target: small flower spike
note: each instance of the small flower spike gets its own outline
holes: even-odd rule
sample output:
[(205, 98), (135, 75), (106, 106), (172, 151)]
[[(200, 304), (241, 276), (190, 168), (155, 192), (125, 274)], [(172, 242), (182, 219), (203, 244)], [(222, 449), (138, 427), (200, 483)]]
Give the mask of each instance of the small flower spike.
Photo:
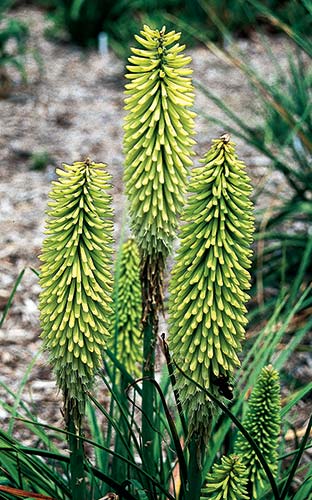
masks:
[[(193, 169), (187, 202), (182, 218), (186, 222), (182, 227), (180, 238), (181, 243), (172, 273), (169, 307), (169, 346), (173, 354), (173, 358), (178, 367), (217, 397), (224, 396), (231, 400), (232, 394), (230, 378), (240, 362), (238, 356), (245, 335), (247, 290), (250, 286), (250, 275), (248, 271), (250, 264), (252, 235), (254, 228), (253, 208), (250, 200), (251, 186), (243, 162), (239, 161), (229, 135), (225, 134), (220, 139), (214, 140), (211, 148), (202, 161), (203, 166)], [(177, 371), (177, 387), (189, 418), (189, 432), (197, 434), (207, 441), (210, 432), (208, 424), (211, 420), (213, 407), (207, 400), (207, 396)]]
[(239, 456), (233, 454), (228, 457), (224, 456), (221, 459), (221, 464), (214, 465), (212, 472), (208, 474), (206, 484), (202, 489), (201, 500), (209, 499), (214, 500), (249, 500), (248, 493), (246, 487), (248, 481), (246, 468), (241, 461)]
[(145, 25), (140, 36), (135, 37), (141, 48), (131, 48), (133, 54), (129, 59), (126, 77), (131, 82), (126, 85), (126, 108), (128, 112), (125, 123), (124, 148), (126, 156), (125, 182), (127, 195), (130, 201), (130, 213), (132, 221), (132, 228), (142, 255), (155, 261), (155, 256), (165, 258), (170, 250), (172, 242), (177, 230), (177, 218), (184, 203), (184, 196), (188, 172), (188, 168), (192, 163), (191, 158), (194, 141), (191, 137), (194, 132), (194, 114), (189, 108), (193, 105), (194, 97), (191, 76), (192, 70), (186, 67), (192, 59), (182, 53), (186, 46), (177, 43), (181, 34), (174, 31), (167, 33), (165, 27), (160, 30), (153, 30)]
[(143, 358), (143, 351), (142, 328), (141, 322), (142, 314), (142, 297), (140, 277), (140, 259), (137, 245), (134, 239), (129, 239), (122, 245), (120, 265), (115, 274), (116, 279), (115, 286), (115, 319), (116, 337), (112, 335), (109, 342), (111, 349), (116, 352), (118, 361), (123, 364), (128, 373), (136, 377), (140, 377)]
[[(280, 430), (281, 419), (280, 412), (281, 407), (279, 375), (278, 371), (273, 368), (271, 364), (262, 369), (253, 391), (248, 402), (248, 410), (242, 424), (257, 444), (273, 474), (277, 472), (277, 449)], [(251, 446), (242, 434), (239, 433), (236, 440), (234, 449), (236, 453), (240, 455), (247, 470), (250, 491), (252, 491), (252, 498), (257, 500), (259, 492), (264, 486), (266, 475), (260, 462)]]
[(112, 315), (111, 302), (111, 292), (112, 280), (110, 271), (112, 236), (110, 197), (107, 193), (109, 176), (106, 172), (104, 164), (96, 164), (87, 160), (83, 162), (76, 162), (72, 165), (64, 165), (64, 170), (57, 169), (58, 180), (54, 182), (50, 197), (48, 215), (42, 253), (40, 257), (42, 263), (40, 277), (41, 290), (39, 305), (41, 316), (43, 347), (48, 350), (51, 364), (56, 375), (59, 388), (63, 391), (65, 399), (65, 420), (69, 411), (74, 413), (75, 424), (78, 429), (80, 417), (84, 413), (85, 393), (90, 387), (97, 369), (100, 368), (103, 350), (106, 344), (108, 322)]

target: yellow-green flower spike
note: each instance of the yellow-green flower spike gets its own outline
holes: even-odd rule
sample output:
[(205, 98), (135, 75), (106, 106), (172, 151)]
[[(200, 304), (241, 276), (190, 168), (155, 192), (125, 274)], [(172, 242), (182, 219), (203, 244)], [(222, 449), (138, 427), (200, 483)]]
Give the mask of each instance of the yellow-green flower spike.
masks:
[(57, 169), (58, 180), (53, 182), (50, 198), (43, 249), (40, 258), (42, 262), (40, 277), (41, 290), (39, 305), (41, 316), (43, 347), (48, 350), (51, 364), (57, 377), (57, 382), (65, 397), (65, 418), (69, 408), (73, 409), (75, 422), (78, 427), (79, 415), (83, 415), (84, 409), (85, 393), (90, 387), (96, 371), (99, 367), (108, 334), (107, 326), (112, 314), (111, 303), (111, 293), (112, 279), (110, 270), (112, 235), (110, 196), (107, 192), (110, 177), (105, 170), (105, 164), (96, 164), (87, 160), (83, 162), (76, 162), (72, 165), (64, 165), (64, 170)]
[(192, 59), (182, 53), (185, 46), (178, 43), (181, 34), (174, 31), (166, 33), (165, 26), (160, 30), (153, 30), (145, 25), (140, 36), (135, 37), (141, 48), (131, 48), (133, 54), (129, 59), (126, 77), (130, 82), (126, 86), (125, 108), (128, 112), (125, 122), (124, 149), (126, 157), (125, 161), (126, 167), (124, 176), (127, 194), (130, 201), (130, 211), (133, 232), (143, 256), (153, 256), (151, 260), (155, 262), (154, 255), (166, 257), (171, 247), (172, 240), (175, 236), (177, 227), (177, 218), (184, 203), (184, 195), (187, 177), (192, 155), (194, 120), (195, 113), (188, 109), (193, 105), (194, 97), (191, 76), (192, 70), (187, 67)]
[(142, 295), (140, 277), (140, 258), (138, 248), (136, 243), (133, 239), (129, 239), (122, 245), (120, 262), (115, 274), (116, 278), (114, 300), (116, 337), (112, 335), (109, 342), (110, 348), (116, 352), (116, 356), (118, 360), (132, 376), (139, 377), (141, 372), (143, 353), (142, 327), (141, 323), (142, 315)]
[[(247, 290), (250, 286), (250, 276), (248, 270), (251, 264), (251, 244), (254, 227), (253, 208), (249, 197), (251, 190), (250, 181), (245, 171), (245, 164), (238, 160), (234, 147), (228, 134), (224, 134), (220, 139), (214, 140), (210, 150), (202, 161), (203, 166), (193, 169), (189, 190), (189, 195), (182, 219), (186, 222), (182, 227), (180, 238), (181, 243), (172, 273), (172, 279), (170, 287), (169, 318), (170, 327), (169, 344), (175, 363), (187, 374), (218, 397), (232, 398), (230, 379), (236, 367), (240, 364), (238, 356), (245, 335)], [(177, 386), (180, 392), (180, 397), (189, 417), (189, 427), (190, 435), (196, 432), (206, 440), (209, 433), (208, 423), (211, 419), (212, 407), (207, 401), (207, 397), (177, 371)]]
[[(280, 412), (281, 408), (279, 374), (278, 371), (273, 368), (271, 364), (262, 369), (248, 403), (248, 410), (242, 424), (257, 444), (273, 474), (277, 472), (277, 449), (280, 432), (281, 417)], [(234, 448), (235, 452), (241, 456), (243, 462), (247, 469), (249, 484), (249, 488), (252, 493), (252, 498), (257, 500), (259, 491), (265, 486), (266, 475), (259, 460), (250, 444), (241, 433), (238, 433)]]
[(208, 474), (205, 486), (202, 489), (201, 500), (209, 499), (214, 500), (249, 500), (249, 498), (246, 486), (248, 481), (247, 478), (247, 471), (239, 456), (233, 454), (228, 457), (224, 456), (221, 459), (221, 464), (215, 464), (211, 473)]

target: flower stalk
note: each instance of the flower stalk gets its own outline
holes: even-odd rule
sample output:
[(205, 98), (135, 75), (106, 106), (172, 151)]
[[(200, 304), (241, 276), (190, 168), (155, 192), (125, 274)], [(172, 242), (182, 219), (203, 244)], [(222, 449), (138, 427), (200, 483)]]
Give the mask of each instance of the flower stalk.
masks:
[(145, 25), (139, 36), (135, 36), (140, 47), (131, 49), (133, 54), (129, 59), (126, 77), (130, 82), (126, 86), (126, 107), (127, 113), (124, 129), (125, 172), (124, 177), (129, 204), (132, 230), (140, 251), (142, 292), (143, 296), (143, 371), (142, 426), (143, 446), (146, 466), (153, 469), (153, 442), (155, 434), (151, 426), (153, 422), (153, 388), (148, 379), (154, 379), (155, 361), (155, 351), (159, 314), (163, 307), (163, 275), (166, 258), (171, 249), (172, 241), (176, 234), (178, 222), (177, 218), (183, 206), (188, 171), (193, 153), (194, 113), (189, 109), (193, 104), (194, 99), (192, 81), (190, 77), (192, 70), (187, 66), (192, 59), (182, 54), (185, 46), (178, 43), (181, 34), (174, 31), (166, 33), (165, 26), (160, 30), (153, 30)]
[(143, 358), (142, 339), (142, 327), (141, 323), (142, 315), (142, 295), (140, 277), (140, 258), (137, 244), (133, 238), (129, 238), (126, 242), (122, 244), (120, 263), (116, 272), (114, 300), (114, 319), (115, 333), (111, 337), (109, 343), (110, 348), (115, 354), (118, 360), (133, 377), (140, 377)]
[[(235, 369), (240, 364), (238, 356), (245, 335), (247, 290), (250, 286), (250, 277), (249, 273), (253, 227), (252, 203), (249, 198), (251, 187), (243, 162), (238, 160), (233, 143), (227, 133), (215, 140), (202, 162), (203, 166), (193, 169), (189, 190), (189, 195), (182, 217), (185, 223), (181, 228), (180, 244), (170, 286), (169, 319), (169, 344), (175, 363), (201, 385), (218, 397), (232, 398), (231, 378)], [(208, 441), (213, 415), (215, 411), (213, 404), (205, 394), (199, 390), (179, 372), (176, 372), (177, 388), (188, 419), (189, 441), (194, 440), (198, 451), (196, 459), (192, 452), (189, 460), (197, 460), (199, 470), (203, 456), (202, 452)]]
[[(42, 262), (40, 277), (41, 292), (39, 302), (43, 346), (48, 352), (51, 365), (56, 376), (58, 386), (64, 396), (64, 415), (66, 427), (70, 433), (69, 442), (72, 453), (71, 471), (74, 499), (84, 499), (83, 446), (80, 438), (82, 418), (85, 412), (86, 393), (92, 386), (96, 372), (102, 363), (102, 356), (108, 335), (108, 321), (112, 315), (111, 302), (112, 279), (110, 270), (112, 235), (110, 197), (107, 193), (109, 176), (106, 172), (104, 164), (95, 164), (88, 159), (83, 162), (76, 162), (72, 165), (65, 165), (63, 170), (57, 168), (58, 180), (54, 181), (50, 196), (49, 207), (42, 252), (40, 258)], [(77, 462), (76, 456), (81, 457)]]
[(190, 77), (192, 70), (187, 66), (192, 59), (182, 53), (186, 46), (177, 43), (181, 34), (174, 31), (167, 33), (165, 27), (160, 30), (153, 30), (145, 25), (139, 36), (134, 36), (141, 47), (131, 49), (133, 54), (129, 59), (130, 65), (127, 66), (129, 73), (124, 76), (131, 81), (126, 86), (125, 109), (128, 111), (124, 127), (124, 146), (126, 167), (124, 177), (127, 193), (130, 203), (130, 212), (132, 227), (142, 258), (142, 273), (145, 283), (144, 303), (146, 304), (146, 316), (151, 309), (162, 307), (163, 294), (162, 289), (162, 274), (166, 258), (171, 249), (172, 241), (176, 234), (178, 222), (177, 218), (183, 206), (188, 172), (188, 167), (192, 164), (194, 124), (194, 113), (188, 108), (193, 105), (194, 98), (192, 81)]
[(202, 495), (201, 500), (209, 499), (214, 500), (249, 500), (249, 498), (246, 486), (248, 481), (246, 468), (238, 455), (233, 454), (228, 457), (222, 456), (220, 464), (215, 464), (211, 473), (208, 474), (205, 485), (202, 489)]
[[(248, 410), (242, 424), (257, 444), (273, 474), (277, 472), (277, 449), (280, 430), (281, 418), (280, 413), (281, 405), (279, 375), (278, 371), (274, 369), (272, 365), (268, 365), (262, 369), (248, 403)], [(258, 458), (250, 444), (240, 432), (236, 440), (234, 448), (235, 452), (240, 455), (243, 463), (246, 466), (248, 479), (248, 490), (251, 498), (257, 499), (259, 492), (265, 485), (265, 472)]]

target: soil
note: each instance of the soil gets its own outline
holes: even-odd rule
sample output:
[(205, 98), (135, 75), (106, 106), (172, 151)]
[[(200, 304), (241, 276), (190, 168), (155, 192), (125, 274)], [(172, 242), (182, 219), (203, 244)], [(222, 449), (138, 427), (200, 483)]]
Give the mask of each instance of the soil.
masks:
[[(4, 309), (20, 273), (25, 270), (0, 333), (0, 351), (1, 381), (15, 394), (19, 393), (30, 409), (37, 411), (41, 422), (62, 426), (60, 402), (45, 354), (40, 352), (41, 347), (39, 317), (37, 307), (39, 288), (36, 270), (39, 266), (38, 256), (42, 244), (45, 213), (51, 182), (55, 177), (55, 167), (89, 157), (93, 160), (107, 163), (113, 182), (113, 194), (115, 217), (115, 239), (118, 243), (121, 230), (125, 200), (122, 183), (123, 167), (122, 138), (125, 61), (119, 60), (111, 51), (103, 55), (95, 51), (83, 51), (75, 46), (47, 39), (44, 34), (49, 22), (39, 8), (19, 8), (14, 14), (28, 24), (31, 35), (26, 63), (28, 83), (24, 85), (15, 71), (11, 69), (12, 86), (8, 95), (0, 101), (0, 310)], [(215, 94), (252, 127), (259, 125), (261, 115), (253, 94), (242, 73), (220, 60), (205, 47), (197, 47), (188, 51), (193, 59), (194, 78)], [(270, 172), (267, 158), (263, 157), (238, 138), (234, 137), (240, 157), (247, 165), (255, 187), (255, 201), (264, 205), (276, 202), (288, 192), (279, 174)], [(256, 37), (248, 40), (237, 40), (237, 45), (266, 79), (272, 79), (272, 65), (267, 51)], [(212, 139), (220, 135), (220, 126), (209, 122), (203, 116), (199, 116), (197, 122), (196, 148), (197, 158), (202, 157), (209, 147)], [(225, 114), (198, 90), (196, 96), (196, 108), (227, 123)], [(266, 39), (281, 65), (286, 65), (287, 43), (281, 35)], [(48, 159), (44, 168), (37, 170), (32, 169), (38, 164), (38, 154), (44, 154)], [(13, 403), (13, 399), (4, 387), (0, 387), (0, 399)], [(5, 407), (0, 407), (0, 417), (7, 423), (10, 415)], [(42, 61), (39, 67), (33, 55), (39, 54)], [(30, 363), (33, 363), (26, 383), (25, 375)], [(16, 428), (23, 439), (23, 428), (18, 423)], [(32, 438), (26, 432), (24, 436), (25, 444)], [(261, 197), (256, 196), (261, 191)]]

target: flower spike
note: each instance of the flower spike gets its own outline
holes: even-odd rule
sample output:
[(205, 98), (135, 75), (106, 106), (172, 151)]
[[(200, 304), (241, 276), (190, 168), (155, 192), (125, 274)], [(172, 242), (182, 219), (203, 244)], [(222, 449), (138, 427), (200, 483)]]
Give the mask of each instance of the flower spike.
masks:
[[(239, 161), (229, 135), (225, 134), (220, 139), (214, 140), (211, 148), (202, 161), (203, 166), (193, 169), (189, 191), (190, 195), (182, 217), (185, 223), (182, 227), (180, 238), (181, 243), (172, 273), (169, 308), (170, 316), (169, 346), (176, 364), (201, 385), (218, 397), (222, 395), (231, 400), (232, 394), (230, 379), (235, 369), (240, 363), (238, 356), (245, 335), (247, 290), (250, 286), (250, 277), (249, 273), (253, 227), (252, 203), (249, 198), (251, 187), (243, 162)], [(199, 434), (206, 443), (210, 431), (208, 423), (211, 419), (213, 410), (212, 403), (207, 402), (207, 397), (177, 371), (177, 387), (189, 418), (189, 434)]]
[[(132, 376), (140, 377), (143, 356), (142, 327), (141, 323), (142, 315), (142, 297), (140, 277), (140, 259), (137, 245), (134, 239), (129, 239), (122, 245), (121, 252), (121, 259), (119, 268), (116, 272), (115, 297), (115, 327), (117, 331), (117, 338), (113, 334), (110, 339), (109, 344), (116, 352), (118, 360)], [(117, 345), (114, 346), (115, 341)]]
[(233, 454), (228, 457), (224, 456), (221, 459), (221, 464), (214, 465), (212, 472), (207, 475), (206, 482), (207, 483), (202, 489), (201, 500), (209, 499), (214, 500), (249, 500), (248, 492), (246, 487), (247, 483), (247, 471), (239, 456)]
[(128, 73), (125, 77), (131, 82), (126, 85), (126, 104), (125, 108), (128, 112), (125, 124), (124, 148), (126, 156), (126, 166), (125, 175), (126, 191), (130, 201), (130, 211), (133, 231), (140, 249), (145, 257), (166, 256), (171, 248), (172, 240), (175, 236), (177, 227), (177, 217), (184, 203), (184, 195), (189, 166), (192, 164), (191, 158), (194, 141), (191, 137), (194, 132), (194, 113), (187, 108), (192, 107), (194, 99), (192, 82), (190, 77), (192, 70), (186, 67), (192, 59), (182, 54), (185, 46), (178, 43), (181, 34), (174, 31), (167, 33), (165, 27), (160, 30), (153, 30), (145, 25), (140, 36), (135, 37), (141, 48), (132, 48), (133, 55), (129, 58)]
[[(277, 449), (281, 420), (280, 411), (281, 407), (279, 375), (278, 371), (274, 369), (272, 365), (268, 365), (262, 369), (248, 403), (248, 410), (242, 424), (257, 444), (272, 472), (276, 474), (277, 468)], [(240, 455), (248, 473), (249, 488), (252, 493), (252, 498), (257, 499), (259, 490), (263, 488), (266, 476), (262, 466), (259, 460), (250, 444), (241, 433), (238, 433), (234, 448), (236, 453)]]
[(179, 44), (180, 34), (173, 31), (166, 33), (165, 26), (160, 30), (154, 30), (145, 25), (136, 39), (140, 47), (131, 49), (133, 54), (129, 59), (125, 100), (127, 113), (124, 128), (125, 173), (124, 178), (129, 203), (132, 231), (139, 248), (140, 258), (143, 309), (142, 314), (143, 338), (143, 356), (144, 360), (142, 372), (143, 379), (142, 390), (142, 436), (144, 461), (153, 467), (153, 441), (155, 433), (151, 425), (154, 419), (153, 404), (154, 395), (149, 380), (155, 378), (155, 349), (160, 311), (163, 311), (163, 273), (166, 259), (177, 231), (178, 217), (183, 206), (188, 171), (193, 153), (194, 113), (189, 109), (193, 104), (194, 98), (192, 81), (190, 77), (192, 70), (187, 67), (192, 59), (182, 54), (185, 46)]
[(95, 164), (88, 159), (84, 162), (76, 162), (72, 165), (64, 165), (64, 170), (57, 169), (58, 180), (54, 182), (50, 197), (48, 216), (42, 253), (40, 257), (42, 263), (40, 277), (41, 290), (39, 305), (41, 316), (43, 347), (48, 350), (51, 364), (56, 374), (58, 386), (63, 391), (65, 399), (65, 421), (69, 411), (74, 417), (76, 428), (80, 428), (80, 417), (84, 414), (85, 396), (101, 363), (101, 358), (106, 342), (108, 321), (111, 317), (111, 289), (112, 281), (110, 269), (112, 236), (110, 197), (107, 193), (109, 176), (104, 169), (105, 164)]

